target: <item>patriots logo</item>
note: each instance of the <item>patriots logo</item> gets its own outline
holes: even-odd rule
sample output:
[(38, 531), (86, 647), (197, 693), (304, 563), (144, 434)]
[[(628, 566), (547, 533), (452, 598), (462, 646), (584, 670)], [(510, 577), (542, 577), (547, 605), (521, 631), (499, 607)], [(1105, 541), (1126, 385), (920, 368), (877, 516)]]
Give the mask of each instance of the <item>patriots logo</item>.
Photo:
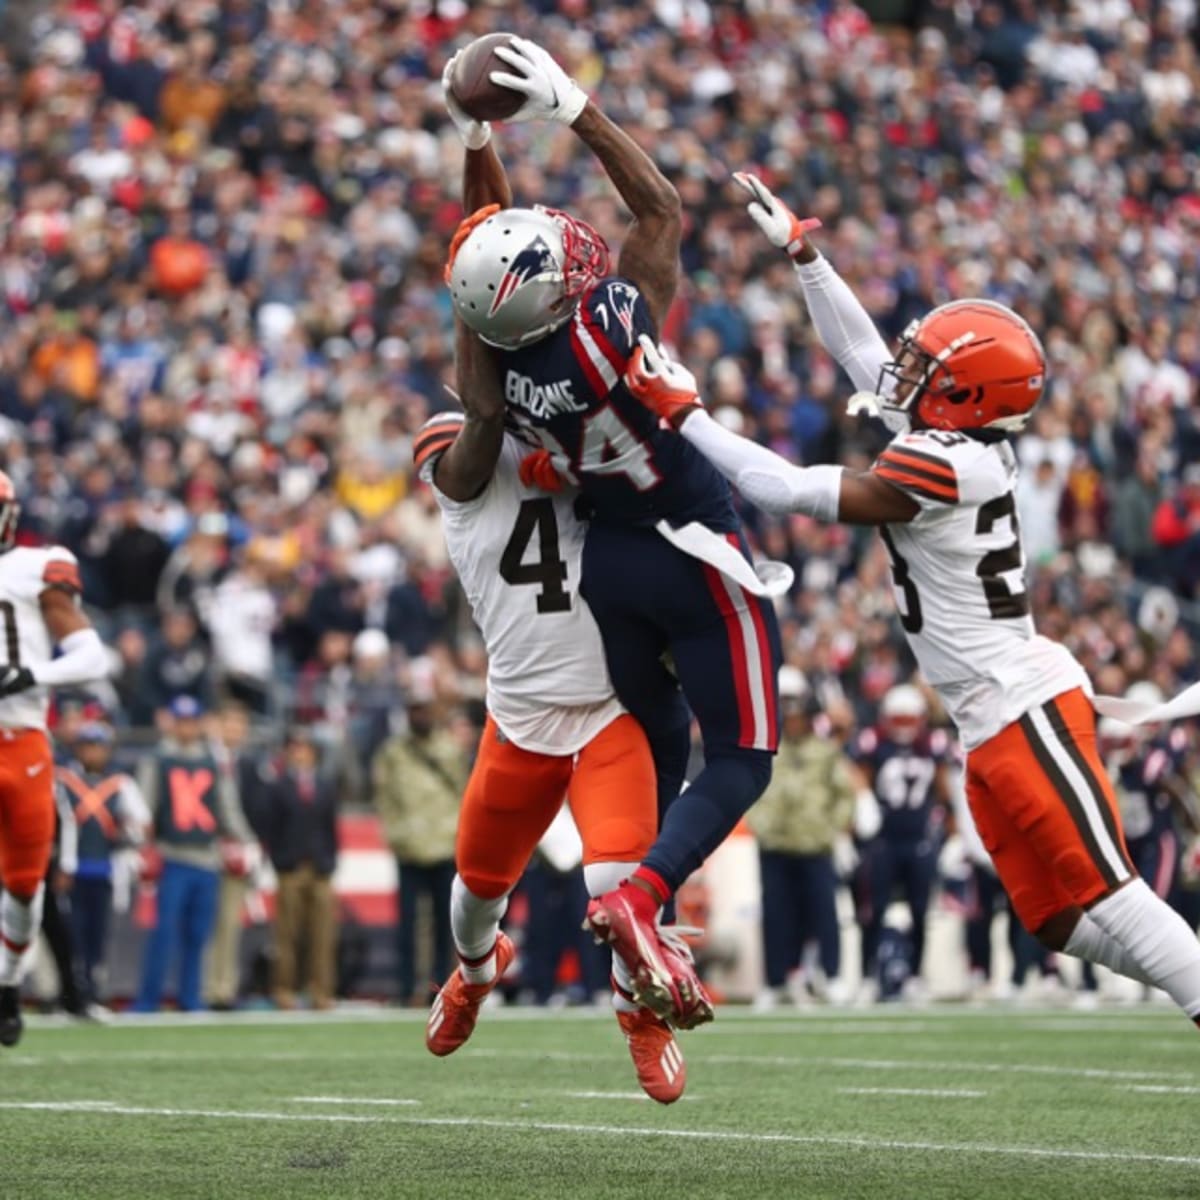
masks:
[(543, 274), (554, 272), (558, 267), (548, 243), (539, 235), (514, 256), (500, 280), (488, 315), (494, 315), (519, 289)]

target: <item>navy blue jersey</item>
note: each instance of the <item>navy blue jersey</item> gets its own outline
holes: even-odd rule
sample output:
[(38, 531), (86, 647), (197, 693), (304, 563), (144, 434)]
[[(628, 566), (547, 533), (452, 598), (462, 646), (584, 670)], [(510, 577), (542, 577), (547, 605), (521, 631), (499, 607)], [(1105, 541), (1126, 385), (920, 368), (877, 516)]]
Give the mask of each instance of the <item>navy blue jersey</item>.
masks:
[(951, 742), (944, 730), (932, 730), (921, 733), (911, 744), (900, 743), (888, 738), (882, 728), (868, 728), (861, 732), (852, 748), (853, 756), (871, 775), (873, 790), (880, 806), (882, 821), (880, 836), (890, 840), (920, 841), (936, 830), (934, 819), (934, 784), (939, 767), (949, 758)]
[(1128, 840), (1155, 838), (1173, 829), (1172, 780), (1186, 780), (1186, 760), (1188, 749), (1188, 736), (1184, 729), (1176, 727), (1149, 743), (1143, 753), (1118, 768), (1118, 794), (1125, 835)]
[(634, 284), (620, 277), (606, 277), (583, 296), (574, 317), (549, 335), (525, 347), (498, 351), (508, 412), (520, 429), (554, 454), (557, 467), (569, 466), (596, 521), (652, 526), (663, 517), (676, 526), (695, 520), (722, 534), (739, 530), (727, 481), (690, 443), (667, 429), (623, 386), (622, 377), (640, 334), (656, 332), (644, 298)]

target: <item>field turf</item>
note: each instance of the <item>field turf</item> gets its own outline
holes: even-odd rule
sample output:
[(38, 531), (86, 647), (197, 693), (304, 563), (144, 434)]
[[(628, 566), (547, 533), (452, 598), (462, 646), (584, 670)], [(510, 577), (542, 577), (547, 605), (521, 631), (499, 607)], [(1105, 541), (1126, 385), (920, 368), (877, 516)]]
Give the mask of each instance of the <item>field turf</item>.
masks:
[(615, 1021), (601, 1014), (486, 1013), (470, 1046), (446, 1061), (426, 1054), (418, 1014), (344, 1013), (325, 1019), (220, 1018), (148, 1024), (126, 1019), (107, 1029), (33, 1022), (17, 1050), (0, 1053), (0, 1197), (40, 1200), (338, 1197), (502, 1198), (848, 1198), (936, 1200), (1200, 1197), (1200, 1036), (1174, 1012), (1147, 1008), (1098, 1012), (890, 1008), (759, 1017), (724, 1009), (713, 1026), (684, 1037), (690, 1072), (688, 1098), (667, 1110), (639, 1097)]

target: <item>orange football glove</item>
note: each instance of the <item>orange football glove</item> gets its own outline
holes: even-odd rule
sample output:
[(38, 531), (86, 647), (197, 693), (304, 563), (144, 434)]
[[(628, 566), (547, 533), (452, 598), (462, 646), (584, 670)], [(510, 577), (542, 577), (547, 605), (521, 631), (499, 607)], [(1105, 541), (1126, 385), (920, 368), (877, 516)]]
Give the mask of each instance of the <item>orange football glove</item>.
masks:
[(535, 487), (550, 493), (562, 492), (564, 482), (553, 462), (551, 453), (544, 448), (532, 452), (524, 457), (519, 465), (519, 478), (525, 487)]
[(677, 429), (692, 411), (703, 407), (695, 378), (689, 370), (670, 358), (664, 347), (656, 346), (651, 338), (643, 333), (626, 369), (624, 383), (631, 393), (648, 409)]
[(500, 210), (500, 204), (493, 203), (478, 209), (460, 222), (452, 238), (449, 249), (447, 261), (444, 268), (443, 275), (444, 282), (449, 283), (454, 260), (462, 244), (476, 227), (492, 215)]

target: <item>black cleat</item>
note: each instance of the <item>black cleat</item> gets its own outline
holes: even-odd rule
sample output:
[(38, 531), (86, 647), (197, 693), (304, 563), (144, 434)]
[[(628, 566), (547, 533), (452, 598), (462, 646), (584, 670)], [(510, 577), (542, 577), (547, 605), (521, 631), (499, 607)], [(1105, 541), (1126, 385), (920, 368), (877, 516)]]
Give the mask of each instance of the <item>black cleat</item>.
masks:
[(8, 1047), (14, 1046), (20, 1040), (23, 1030), (23, 1021), (21, 1016), (19, 992), (16, 986), (0, 987), (0, 1045)]

